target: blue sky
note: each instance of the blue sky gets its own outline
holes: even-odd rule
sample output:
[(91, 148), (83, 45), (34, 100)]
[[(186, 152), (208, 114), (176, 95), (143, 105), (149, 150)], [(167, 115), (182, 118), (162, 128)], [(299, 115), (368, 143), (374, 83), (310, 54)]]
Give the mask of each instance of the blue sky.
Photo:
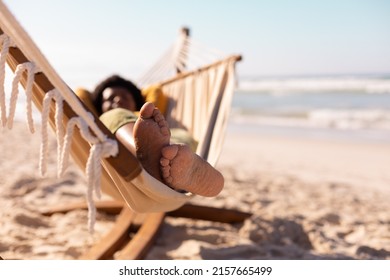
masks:
[(108, 74), (118, 73), (135, 80), (173, 43), (177, 36), (179, 28), (185, 25), (191, 28), (193, 38), (209, 46), (220, 50), (227, 54), (238, 53), (243, 55), (243, 61), (239, 63), (238, 72), (239, 76), (300, 75), (363, 73), (390, 73), (390, 1), (380, 0), (240, 0), (190, 0), (186, 1), (172, 0), (161, 1), (153, 0), (33, 0), (6, 0), (4, 1), (63, 78), (72, 86), (84, 85), (91, 86)]

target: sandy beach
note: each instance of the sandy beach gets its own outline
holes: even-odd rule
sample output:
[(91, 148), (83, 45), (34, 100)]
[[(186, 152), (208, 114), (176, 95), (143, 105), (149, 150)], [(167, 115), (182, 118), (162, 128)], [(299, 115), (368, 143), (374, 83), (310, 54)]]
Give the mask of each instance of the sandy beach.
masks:
[[(210, 199), (194, 198), (193, 203), (236, 209), (253, 213), (244, 223), (230, 225), (213, 222), (167, 217), (155, 244), (145, 259), (390, 259), (390, 143), (371, 143), (321, 139), (250, 132), (244, 133), (228, 128), (224, 148), (217, 167), (225, 177), (225, 189), (218, 197)], [(112, 227), (115, 216), (101, 213), (97, 214), (96, 233), (91, 237), (87, 229), (87, 211), (79, 210), (47, 217), (40, 214), (40, 210), (48, 206), (82, 201), (86, 190), (84, 174), (72, 164), (62, 178), (56, 178), (56, 147), (54, 137), (51, 142), (52, 148), (48, 176), (41, 177), (38, 170), (39, 147), (40, 143), (39, 130), (32, 136), (24, 123), (16, 123), (11, 131), (5, 128), (0, 130), (0, 237), (0, 256), (5, 259), (76, 259), (91, 246)]]

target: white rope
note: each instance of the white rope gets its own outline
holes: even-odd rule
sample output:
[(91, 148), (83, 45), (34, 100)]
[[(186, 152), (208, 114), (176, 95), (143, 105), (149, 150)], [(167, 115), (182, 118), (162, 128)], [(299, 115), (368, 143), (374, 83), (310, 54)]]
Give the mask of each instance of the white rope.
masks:
[[(80, 129), (81, 136), (87, 141), (92, 144), (86, 166), (87, 189), (88, 221), (89, 232), (94, 233), (94, 226), (96, 218), (96, 208), (93, 199), (93, 192), (99, 200), (101, 196), (101, 165), (100, 160), (107, 157), (114, 156), (118, 153), (118, 149), (117, 142), (107, 138), (106, 141), (102, 142), (90, 132), (88, 124), (83, 118), (79, 117), (71, 118), (68, 122), (65, 136), (62, 123), (63, 113), (63, 98), (58, 90), (52, 90), (46, 94), (43, 102), (42, 117), (42, 135), (41, 154), (40, 167), (43, 174), (46, 170), (46, 164), (48, 149), (47, 130), (51, 101), (56, 99), (56, 108), (55, 121), (57, 141), (58, 177), (62, 176), (68, 165), (70, 151), (74, 130), (76, 126)], [(92, 114), (88, 114), (89, 118), (93, 118)]]
[[(82, 137), (88, 141), (92, 146), (88, 160), (87, 174), (89, 185), (88, 193), (95, 191), (99, 196), (100, 192), (100, 170), (101, 172), (100, 159), (103, 157), (116, 156), (118, 152), (117, 142), (108, 138), (106, 134), (100, 129), (91, 113), (87, 111), (81, 102), (59, 76), (35, 44), (27, 33), (8, 9), (0, 0), (0, 21), (1, 29), (6, 35), (1, 35), (0, 40), (1, 53), (0, 62), (0, 100), (1, 120), (2, 124), (12, 129), (18, 95), (20, 81), (24, 72), (27, 71), (26, 91), (26, 111), (28, 123), (31, 132), (34, 133), (34, 125), (32, 115), (32, 92), (34, 81), (34, 76), (37, 71), (38, 65), (49, 81), (58, 91), (51, 91), (45, 97), (43, 106), (42, 119), (43, 128), (42, 137), (43, 141), (41, 149), (42, 172), (46, 171), (45, 161), (48, 153), (47, 131), (48, 117), (52, 99), (57, 100), (55, 121), (58, 147), (58, 175), (62, 175), (67, 165), (72, 137), (75, 126), (79, 127)], [(28, 60), (34, 62), (28, 62), (18, 65), (15, 70), (15, 75), (12, 83), (12, 87), (8, 117), (6, 113), (5, 96), (4, 90), (2, 88), (5, 75), (2, 67), (5, 66), (9, 46), (14, 44), (14, 42)], [(66, 134), (64, 135), (62, 123), (62, 104), (65, 101), (79, 117), (73, 118), (68, 122)], [(93, 231), (93, 221), (89, 221), (90, 230)], [(93, 207), (89, 207), (91, 212), (90, 217), (94, 217), (93, 211)], [(93, 205), (92, 199), (90, 199), (89, 205)]]
[(88, 216), (88, 227), (90, 232), (93, 232), (95, 220), (96, 220), (96, 208), (93, 202), (93, 192), (94, 190), (96, 195), (100, 200), (101, 194), (101, 188), (100, 190), (101, 182), (101, 168), (100, 159), (103, 157), (107, 157), (117, 153), (117, 146), (115, 141), (108, 139), (108, 141), (104, 143), (100, 143), (93, 145), (90, 151), (90, 155), (87, 162), (86, 169), (86, 173), (88, 185), (87, 196), (87, 202), (89, 211)]
[[(54, 99), (56, 103), (55, 121), (57, 141), (57, 162), (60, 163), (61, 161), (61, 156), (64, 138), (64, 130), (62, 122), (63, 118), (63, 99), (59, 91), (54, 89), (46, 93), (43, 101), (42, 114), (42, 125), (41, 129), (42, 137), (39, 167), (41, 175), (45, 175), (46, 171), (47, 162), (48, 154), (48, 128), (49, 116), (51, 101)], [(58, 170), (58, 176), (60, 176), (59, 168)]]
[(155, 76), (155, 73), (160, 71), (159, 69), (166, 67), (168, 65), (172, 64), (171, 58), (172, 56), (172, 47), (170, 47), (159, 59), (154, 65), (137, 80), (137, 84), (142, 87), (146, 85), (152, 84), (158, 80)]
[(69, 87), (60, 77), (44, 56), (31, 38), (4, 4), (0, 0), (0, 23), (2, 31), (9, 36), (29, 61), (34, 61), (39, 67), (53, 86), (60, 91), (64, 99), (76, 114), (82, 117), (88, 124), (88, 125), (95, 135), (99, 138), (101, 142), (105, 142), (106, 136), (94, 121), (87, 117), (87, 113), (81, 101), (74, 94)]
[[(107, 138), (105, 142), (99, 142), (99, 139), (91, 134), (87, 123), (80, 117), (74, 117), (68, 121), (66, 132), (64, 139), (59, 170), (59, 174), (62, 175), (68, 164), (70, 150), (73, 133), (76, 126), (78, 127), (83, 138), (93, 145), (92, 145), (86, 167), (87, 187), (87, 201), (89, 213), (88, 216), (88, 224), (89, 230), (92, 234), (96, 216), (96, 208), (93, 201), (93, 192), (99, 199), (101, 194), (100, 190), (101, 180), (101, 168), (100, 159), (104, 157), (115, 156), (118, 152), (117, 142)], [(90, 118), (94, 118), (91, 114)]]
[[(91, 233), (93, 233), (96, 216), (96, 208), (93, 201), (93, 192), (99, 199), (101, 195), (100, 187), (101, 183), (101, 168), (100, 159), (103, 158), (117, 155), (118, 151), (117, 141), (106, 138), (105, 134), (102, 142), (101, 138), (101, 134), (97, 137), (91, 134), (89, 123), (93, 122), (94, 118), (90, 112), (86, 114), (87, 120), (81, 117), (76, 117), (69, 120), (66, 132), (64, 136), (63, 117), (63, 106), (64, 98), (58, 90), (55, 89), (48, 92), (43, 99), (42, 110), (42, 139), (40, 151), (39, 168), (42, 175), (46, 173), (47, 169), (48, 147), (48, 128), (50, 108), (53, 100), (56, 100), (55, 124), (57, 143), (57, 155), (58, 177), (62, 176), (68, 164), (71, 144), (74, 128), (77, 126), (80, 130), (82, 137), (92, 145), (86, 167), (86, 173), (88, 185), (87, 194), (87, 200), (89, 212), (88, 217), (88, 226)], [(0, 96), (2, 117), (2, 122), (4, 126), (7, 122), (8, 129), (12, 129), (19, 89), (19, 85), (23, 73), (27, 70), (26, 95), (26, 111), (29, 128), (31, 133), (35, 132), (32, 114), (32, 92), (34, 81), (34, 76), (37, 71), (34, 63), (30, 62), (17, 65), (14, 78), (12, 82), (12, 86), (8, 119), (5, 113), (6, 108), (5, 103), (4, 83), (5, 75), (5, 69), (2, 74), (2, 63), (0, 66), (0, 90), (3, 94)], [(0, 63), (4, 62), (4, 68), (6, 63), (5, 59), (9, 42), (8, 37), (1, 36), (0, 40), (3, 40), (3, 45), (1, 53)]]
[(64, 139), (63, 148), (61, 153), (61, 157), (59, 176), (60, 174), (61, 177), (68, 165), (69, 154), (71, 145), (72, 138), (74, 131), (74, 129), (77, 125), (80, 130), (81, 134), (89, 143), (93, 144), (97, 144), (98, 142), (98, 138), (94, 137), (89, 131), (87, 123), (80, 117), (74, 117), (68, 121), (66, 132)]
[[(88, 216), (88, 228), (92, 234), (96, 217), (96, 208), (93, 201), (93, 192), (99, 199), (101, 195), (100, 187), (101, 183), (101, 168), (100, 159), (103, 158), (117, 155), (118, 151), (117, 141), (109, 139), (104, 135), (104, 139), (100, 133), (100, 138), (91, 134), (89, 123), (94, 121), (93, 115), (89, 112), (86, 114), (87, 120), (81, 117), (76, 117), (69, 120), (66, 132), (64, 136), (63, 117), (63, 106), (64, 98), (58, 90), (55, 89), (48, 92), (43, 99), (42, 116), (42, 139), (39, 164), (40, 173), (44, 175), (47, 170), (48, 146), (48, 126), (51, 101), (55, 99), (56, 103), (55, 121), (57, 144), (57, 155), (58, 177), (62, 176), (68, 164), (71, 144), (74, 128), (77, 126), (80, 130), (82, 137), (92, 145), (86, 168), (86, 173), (88, 185), (87, 194), (87, 200), (89, 213)], [(12, 85), (8, 119), (7, 117), (3, 123), (7, 123), (9, 129), (13, 127), (13, 122), (19, 90), (19, 84), (23, 73), (27, 70), (26, 95), (26, 111), (29, 128), (31, 133), (35, 132), (32, 114), (32, 92), (34, 81), (34, 76), (37, 71), (34, 63), (28, 62), (17, 65)], [(0, 68), (0, 83), (2, 78)], [(4, 46), (1, 51), (3, 55)], [(3, 87), (5, 82), (2, 82)]]
[(176, 75), (178, 71), (182, 72), (191, 71), (224, 58), (227, 55), (222, 52), (204, 45), (181, 33), (181, 34), (175, 42), (160, 58), (156, 63), (137, 80), (137, 84), (142, 87), (145, 87), (151, 84), (166, 80)]
[(26, 96), (26, 112), (28, 124), (31, 133), (35, 132), (33, 120), (32, 115), (32, 91), (34, 80), (34, 76), (37, 71), (34, 63), (30, 62), (26, 62), (22, 64), (19, 64), (16, 68), (15, 75), (12, 84), (11, 96), (10, 100), (9, 113), (7, 120), (8, 129), (12, 129), (16, 106), (19, 90), (19, 84), (22, 77), (23, 72), (27, 70), (27, 80), (25, 92)]
[(1, 52), (0, 55), (0, 104), (1, 120), (0, 118), (3, 127), (5, 127), (7, 120), (6, 116), (5, 95), (4, 85), (5, 77), (5, 67), (7, 55), (9, 51), (10, 41), (9, 37), (7, 35), (3, 34), (0, 37)]
[(224, 57), (226, 57), (226, 53), (223, 52), (217, 49), (209, 47), (198, 41), (193, 39), (194, 38), (188, 38), (188, 40), (193, 48), (195, 50), (199, 50), (201, 53), (208, 54), (211, 56), (213, 56), (213, 59), (220, 59)]
[[(63, 117), (63, 98), (58, 90), (53, 89), (45, 95), (43, 102), (42, 115), (42, 137), (40, 163), (41, 174), (46, 173), (46, 165), (48, 150), (48, 135), (47, 131), (51, 101), (55, 99), (56, 103), (55, 125), (56, 129), (57, 143), (58, 177), (62, 176), (68, 165), (69, 156), (73, 133), (76, 126), (80, 129), (82, 137), (90, 143), (93, 144), (90, 150), (90, 154), (86, 164), (87, 190), (88, 218), (88, 228), (92, 234), (94, 230), (94, 225), (96, 218), (96, 208), (93, 201), (93, 193), (95, 192), (97, 198), (101, 198), (101, 168), (100, 159), (103, 158), (116, 155), (118, 152), (118, 147), (116, 141), (109, 139), (101, 143), (98, 138), (92, 135), (85, 120), (80, 117), (75, 117), (69, 120), (67, 126), (66, 132), (65, 136), (62, 123)], [(89, 118), (94, 118), (90, 114)]]

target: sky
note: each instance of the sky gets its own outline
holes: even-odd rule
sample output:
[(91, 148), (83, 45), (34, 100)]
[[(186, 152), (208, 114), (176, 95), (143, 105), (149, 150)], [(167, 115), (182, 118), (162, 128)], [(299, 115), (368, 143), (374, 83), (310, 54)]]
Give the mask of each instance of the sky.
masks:
[(81, 84), (89, 88), (108, 75), (115, 73), (123, 75), (130, 79), (137, 79), (173, 44), (182, 25), (191, 28), (191, 38), (227, 54), (242, 54), (243, 60), (237, 65), (238, 76), (324, 75), (343, 74), (390, 73), (390, 0), (203, 0), (98, 0), (3, 0), (64, 80), (73, 87)]

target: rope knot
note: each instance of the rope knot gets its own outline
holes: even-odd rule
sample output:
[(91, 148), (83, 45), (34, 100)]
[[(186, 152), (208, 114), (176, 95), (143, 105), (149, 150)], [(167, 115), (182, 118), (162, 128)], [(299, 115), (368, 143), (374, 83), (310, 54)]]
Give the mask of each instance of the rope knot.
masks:
[(119, 152), (118, 145), (117, 141), (116, 141), (112, 139), (107, 139), (102, 145), (102, 149), (101, 156), (105, 158), (113, 156), (116, 156), (118, 153)]

